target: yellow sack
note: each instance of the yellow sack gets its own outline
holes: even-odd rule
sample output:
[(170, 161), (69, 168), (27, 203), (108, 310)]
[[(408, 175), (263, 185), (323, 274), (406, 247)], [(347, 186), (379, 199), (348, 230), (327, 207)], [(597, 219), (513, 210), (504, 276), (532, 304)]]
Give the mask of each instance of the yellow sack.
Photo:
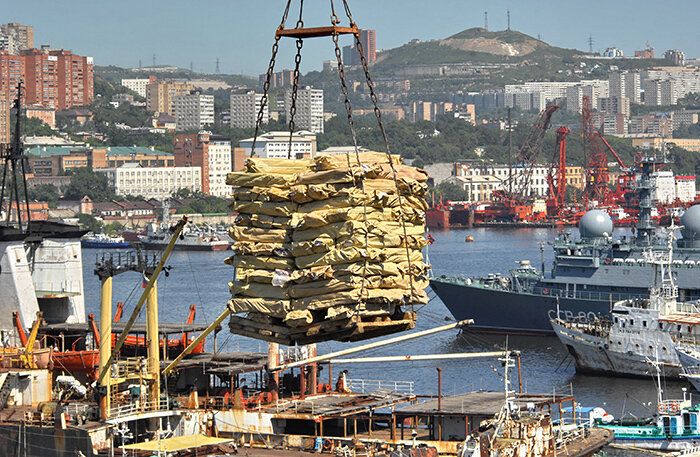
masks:
[(283, 187), (288, 187), (294, 184), (294, 177), (289, 175), (258, 173), (236, 172), (231, 172), (227, 174), (226, 183), (227, 185), (239, 187), (254, 187), (258, 186), (263, 187), (270, 187), (274, 186)]
[(283, 318), (288, 313), (291, 308), (291, 304), (289, 300), (281, 300), (260, 298), (238, 297), (234, 297), (228, 301), (228, 305), (232, 312), (232, 313), (237, 314), (255, 312), (275, 317)]
[(295, 261), (297, 268), (308, 268), (316, 266), (343, 264), (363, 261), (366, 259), (369, 261), (380, 258), (380, 254), (376, 251), (363, 249), (355, 247), (341, 249), (335, 249), (329, 252), (304, 256), (295, 257)]
[(245, 283), (235, 280), (229, 283), (229, 288), (231, 295), (235, 297), (240, 295), (249, 297), (275, 299), (284, 299), (288, 298), (287, 289), (265, 284), (253, 282), (249, 283)]
[[(359, 153), (360, 163), (357, 162), (357, 156), (354, 151), (349, 154), (325, 155), (320, 155), (315, 158), (313, 167), (317, 171), (341, 168), (346, 168), (350, 166), (384, 164), (388, 163), (388, 155), (384, 153), (371, 151)], [(401, 156), (395, 154), (391, 156), (392, 162), (396, 165), (401, 164)]]
[(313, 321), (313, 315), (307, 310), (295, 310), (287, 313), (284, 318), (284, 323), (288, 326), (294, 328), (304, 327), (310, 325)]
[(239, 214), (234, 221), (235, 226), (240, 226), (253, 227), (265, 229), (283, 230), (290, 227), (291, 218), (283, 217), (277, 217), (259, 214)]
[(235, 255), (226, 259), (225, 263), (237, 268), (242, 268), (263, 269), (274, 270), (278, 269), (283, 270), (292, 270), (294, 266), (294, 259), (271, 257), (244, 255)]
[(278, 230), (234, 225), (229, 228), (229, 236), (235, 241), (241, 241), (260, 242), (264, 243), (269, 242), (288, 242), (289, 238), (289, 232), (286, 230)]
[(290, 245), (279, 243), (268, 243), (246, 242), (237, 241), (239, 242), (234, 242), (231, 248), (235, 254), (240, 255), (267, 256), (272, 256), (290, 258), (292, 257), (292, 251)]
[(236, 201), (290, 201), (290, 194), (291, 190), (277, 187), (242, 187), (240, 188), (234, 188), (233, 193), (233, 199)]
[(296, 210), (297, 206), (294, 202), (274, 202), (252, 201), (240, 201), (234, 200), (229, 206), (234, 212), (256, 215), (266, 215), (274, 217), (291, 217)]
[(313, 163), (310, 159), (283, 159), (267, 158), (251, 157), (246, 160), (245, 164), (247, 172), (287, 175), (293, 175), (297, 173), (303, 173), (312, 171), (311, 167)]

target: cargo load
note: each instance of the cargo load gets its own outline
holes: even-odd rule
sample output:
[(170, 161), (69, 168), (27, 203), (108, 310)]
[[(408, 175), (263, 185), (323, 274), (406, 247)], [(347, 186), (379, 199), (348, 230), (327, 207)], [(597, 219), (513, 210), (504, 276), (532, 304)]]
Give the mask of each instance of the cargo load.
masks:
[(248, 158), (245, 171), (227, 174), (227, 184), (234, 187), (231, 209), (239, 214), (229, 232), (233, 242), (233, 256), (225, 261), (235, 268), (234, 280), (228, 285), (232, 296), (229, 305), (235, 313), (230, 322), (231, 332), (283, 344), (306, 344), (330, 340), (356, 341), (415, 328), (415, 307), (427, 304), (427, 268), (421, 253), (426, 244), (424, 214), (427, 207), (424, 198), (428, 176), (423, 170), (403, 165), (399, 156), (380, 153), (364, 152), (358, 155), (320, 156), (311, 160)]

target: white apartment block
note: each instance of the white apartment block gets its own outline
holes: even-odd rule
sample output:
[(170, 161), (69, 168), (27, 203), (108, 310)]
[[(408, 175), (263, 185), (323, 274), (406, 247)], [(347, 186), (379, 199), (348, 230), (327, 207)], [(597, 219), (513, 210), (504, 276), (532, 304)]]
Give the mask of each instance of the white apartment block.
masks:
[[(512, 180), (512, 187), (513, 191), (518, 190), (526, 176), (525, 169), (521, 166), (512, 166), (510, 173), (508, 165), (488, 165), (477, 167), (473, 167), (465, 164), (457, 168), (457, 176), (463, 176), (467, 177), (478, 176), (492, 176), (501, 181), (501, 190), (509, 190), (510, 185), (508, 180)], [(525, 190), (526, 194), (534, 197), (546, 195), (548, 190), (547, 177), (549, 168), (542, 166), (534, 166), (530, 175), (530, 181)]]
[(504, 94), (504, 101), (505, 107), (516, 107), (526, 111), (533, 110), (541, 111), (545, 109), (546, 105), (546, 100), (544, 92), (534, 92), (523, 91), (519, 92), (512, 92)]
[(121, 85), (137, 93), (142, 97), (146, 98), (146, 87), (149, 82), (149, 79), (121, 79)]
[(161, 200), (167, 198), (175, 191), (181, 188), (186, 188), (194, 192), (202, 191), (201, 167), (141, 167), (136, 163), (128, 163), (116, 168), (96, 169), (94, 170), (106, 174), (116, 195), (123, 195), (142, 196), (147, 199), (152, 198)]
[(214, 124), (214, 95), (204, 95), (196, 91), (194, 91), (189, 94), (182, 95), (174, 97), (174, 106), (176, 121), (176, 130), (180, 131), (189, 130), (196, 130), (204, 128), (206, 126)]
[(669, 203), (674, 201), (676, 196), (676, 188), (674, 176), (672, 171), (657, 171), (652, 174), (651, 179), (653, 184), (652, 201), (656, 203)]
[(673, 82), (676, 98), (684, 98), (687, 94), (692, 93), (700, 92), (700, 70), (694, 68), (674, 67), (663, 68), (648, 70), (642, 73), (642, 81), (650, 80), (669, 81)]
[[(295, 105), (296, 109), (294, 119), (295, 128), (307, 130), (313, 133), (324, 133), (324, 101), (322, 89), (313, 89), (310, 85), (297, 90), (297, 96)], [(289, 121), (291, 108), (292, 89), (285, 91), (284, 103), (286, 120)]]
[(492, 192), (502, 188), (502, 180), (496, 177), (489, 175), (474, 175), (470, 176), (452, 176), (446, 179), (447, 182), (458, 186), (467, 192), (468, 197), (467, 202), (482, 202), (491, 200)]
[[(311, 158), (315, 157), (316, 153), (316, 135), (309, 131), (301, 131), (295, 132), (292, 138), (291, 155), (289, 151), (289, 132), (277, 131), (273, 132), (269, 132), (259, 136), (256, 141), (254, 154), (258, 157), (265, 158), (290, 158), (294, 159)], [(239, 147), (246, 149), (246, 156), (251, 156), (251, 151), (253, 138), (240, 140)]]
[(227, 173), (232, 172), (231, 153), (231, 142), (229, 138), (211, 136), (209, 142), (208, 154), (209, 164), (209, 194), (214, 196), (223, 197), (229, 196), (231, 187), (225, 184)]
[[(231, 94), (230, 101), (230, 123), (231, 127), (242, 128), (251, 128), (255, 126), (260, 108), (262, 104), (263, 94), (256, 94), (253, 90), (243, 94)], [(266, 104), (263, 110), (263, 116), (262, 123), (265, 124), (269, 122), (269, 116), (268, 105)]]
[(609, 82), (601, 80), (587, 80), (566, 88), (566, 110), (573, 112), (580, 112), (583, 105), (583, 97), (586, 96), (589, 98), (592, 109), (597, 110), (600, 108), (599, 103), (600, 98), (607, 98), (609, 94)]

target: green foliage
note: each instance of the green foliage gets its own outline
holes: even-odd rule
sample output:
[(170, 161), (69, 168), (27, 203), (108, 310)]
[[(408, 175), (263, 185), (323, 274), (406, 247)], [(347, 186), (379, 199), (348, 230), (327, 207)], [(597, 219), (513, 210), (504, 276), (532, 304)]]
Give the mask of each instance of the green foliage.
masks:
[[(35, 118), (27, 118), (26, 116), (22, 116), (21, 121), (21, 127), (20, 129), (23, 136), (52, 136), (57, 133), (48, 125), (44, 123), (39, 119)], [(16, 124), (16, 113), (11, 110), (10, 129), (11, 136), (14, 135)]]
[(192, 201), (187, 205), (179, 209), (178, 213), (182, 214), (189, 213), (203, 214), (220, 213), (228, 213), (229, 211), (228, 204), (229, 206), (229, 201), (218, 197), (205, 195)]
[(575, 204), (582, 201), (582, 190), (576, 187), (571, 185), (567, 185), (565, 192), (565, 202), (569, 204)]
[(673, 133), (674, 138), (700, 138), (700, 122), (695, 124), (685, 125), (681, 125), (677, 128), (674, 128)]
[(671, 144), (669, 148), (669, 157), (672, 162), (671, 165), (675, 175), (679, 176), (688, 175), (700, 175), (700, 153), (683, 149), (675, 146)]
[(90, 197), (93, 202), (100, 202), (111, 201), (116, 197), (112, 190), (107, 177), (104, 173), (94, 172), (90, 169), (85, 167), (75, 169), (72, 175), (71, 180), (65, 191), (64, 197), (69, 200), (79, 200), (86, 196)]
[(468, 191), (457, 185), (449, 182), (443, 182), (434, 188), (430, 188), (426, 195), (426, 199), (430, 199), (433, 194), (436, 200), (449, 201), (469, 201), (469, 195)]
[(121, 233), (119, 232), (123, 231), (124, 227), (121, 223), (117, 222), (111, 222), (113, 223), (106, 224), (104, 227), (104, 232), (108, 234), (117, 233)]
[(152, 113), (148, 112), (142, 107), (135, 106), (125, 102), (115, 109), (110, 103), (95, 103), (92, 108), (93, 114), (93, 121), (95, 125), (106, 124), (104, 125), (124, 124), (130, 127), (142, 127), (146, 125), (148, 119)]
[(80, 226), (94, 233), (100, 233), (103, 228), (103, 223), (90, 214), (79, 213), (78, 216), (78, 221)]
[(56, 201), (60, 198), (61, 194), (59, 189), (55, 185), (51, 184), (40, 184), (28, 189), (29, 199), (33, 201), (46, 201), (51, 203)]

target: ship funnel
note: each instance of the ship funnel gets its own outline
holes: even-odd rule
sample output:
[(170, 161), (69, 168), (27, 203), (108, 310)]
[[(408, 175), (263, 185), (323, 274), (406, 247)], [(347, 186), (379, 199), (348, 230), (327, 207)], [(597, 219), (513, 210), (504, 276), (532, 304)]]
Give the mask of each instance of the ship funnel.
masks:
[(608, 238), (612, 236), (614, 227), (611, 217), (606, 212), (599, 210), (591, 210), (584, 214), (579, 223), (579, 228), (580, 236), (587, 239), (596, 238)]

